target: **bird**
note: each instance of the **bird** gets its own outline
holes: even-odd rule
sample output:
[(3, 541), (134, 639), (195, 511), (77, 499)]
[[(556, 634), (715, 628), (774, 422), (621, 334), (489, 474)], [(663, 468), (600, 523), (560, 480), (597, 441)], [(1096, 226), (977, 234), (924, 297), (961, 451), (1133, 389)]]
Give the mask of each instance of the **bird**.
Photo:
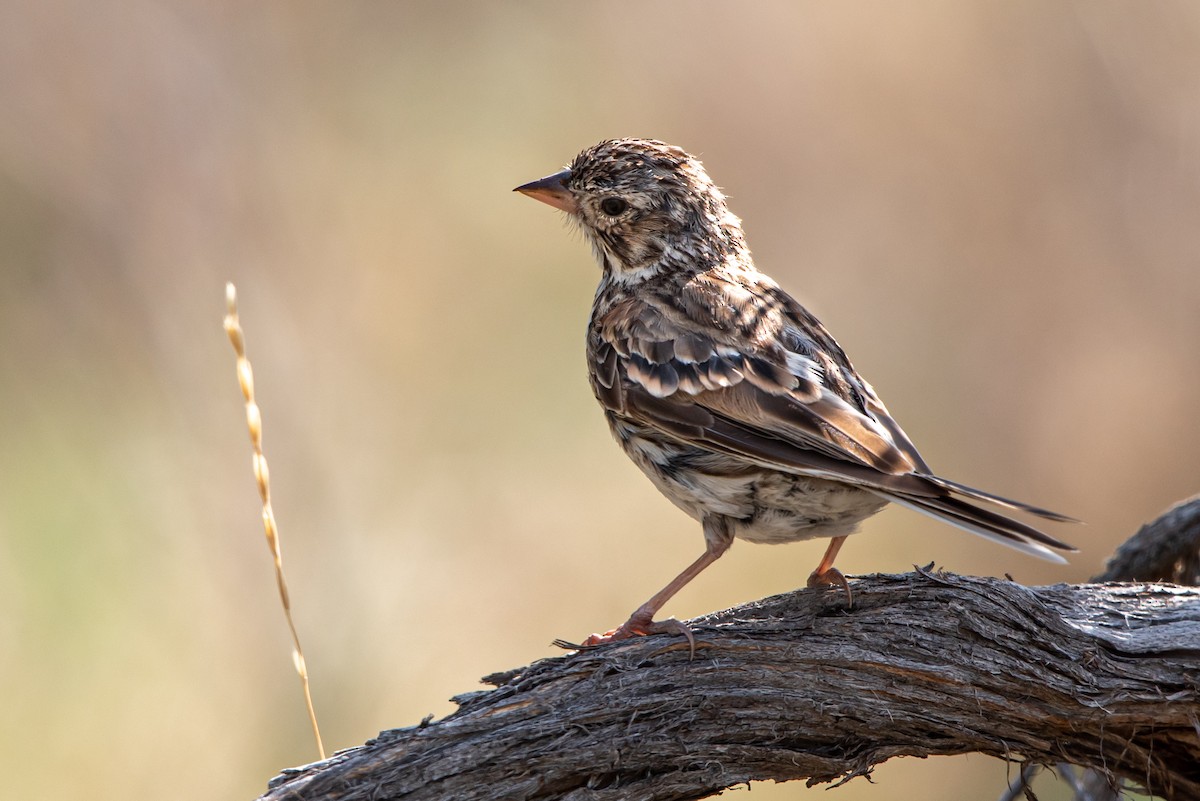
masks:
[(705, 552), (615, 629), (585, 638), (583, 648), (660, 632), (685, 635), (694, 655), (696, 642), (690, 628), (673, 618), (655, 619), (668, 600), (727, 551), (735, 539), (768, 544), (832, 538), (807, 586), (841, 588), (852, 608), (852, 586), (833, 564), (844, 542), (865, 520), (893, 502), (1045, 560), (1066, 563), (1057, 552), (1076, 548), (994, 508), (1015, 510), (1055, 522), (1078, 522), (1071, 517), (976, 489), (936, 475), (872, 388), (819, 320), (755, 265), (740, 222), (699, 160), (682, 149), (654, 139), (607, 139), (578, 153), (567, 168), (513, 189), (563, 212), (589, 242), (601, 272), (587, 329), (586, 356), (591, 388), (620, 447), (665, 497), (702, 525)]

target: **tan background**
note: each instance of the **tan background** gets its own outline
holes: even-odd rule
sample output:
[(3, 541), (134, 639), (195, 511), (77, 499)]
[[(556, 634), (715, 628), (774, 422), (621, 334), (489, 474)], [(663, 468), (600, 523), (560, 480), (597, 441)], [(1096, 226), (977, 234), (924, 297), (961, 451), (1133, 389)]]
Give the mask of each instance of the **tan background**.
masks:
[[(313, 758), (261, 530), (232, 358), (220, 326), (224, 281), (236, 280), (259, 384), (285, 556), (327, 742), (337, 749), (452, 708), (446, 700), (487, 673), (555, 654), (548, 641), (612, 627), (702, 549), (699, 527), (662, 500), (611, 443), (585, 382), (581, 337), (597, 273), (586, 249), (553, 212), (509, 191), (560, 167), (584, 146), (609, 136), (657, 136), (699, 153), (744, 220), (759, 263), (824, 318), (935, 466), (948, 476), (1091, 520), (1060, 533), (1083, 548), (1068, 568), (1050, 566), (897, 509), (878, 516), (842, 552), (846, 572), (904, 571), (916, 562), (1040, 583), (1084, 580), (1138, 523), (1200, 488), (1200, 369), (1200, 5), (1036, 2), (534, 4), (48, 2), (6, 3), (0, 13), (0, 387), (0, 757), (8, 798), (252, 798), (278, 769)], [(824, 543), (772, 547), (740, 545), (667, 608), (682, 618), (802, 585)], [(1010, 769), (997, 760), (980, 758), (896, 761), (836, 792), (839, 799), (996, 797)], [(755, 787), (753, 798), (825, 797), (797, 785)]]

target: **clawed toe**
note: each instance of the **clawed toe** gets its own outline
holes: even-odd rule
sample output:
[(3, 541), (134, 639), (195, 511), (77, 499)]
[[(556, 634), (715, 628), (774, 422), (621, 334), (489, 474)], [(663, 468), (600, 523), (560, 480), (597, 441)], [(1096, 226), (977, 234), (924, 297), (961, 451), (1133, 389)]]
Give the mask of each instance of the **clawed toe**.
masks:
[(689, 661), (695, 658), (696, 644), (694, 634), (688, 626), (673, 617), (665, 620), (652, 622), (646, 628), (646, 634), (676, 634), (685, 637), (689, 646)]
[(853, 607), (853, 593), (847, 579), (837, 568), (830, 567), (822, 572), (813, 572), (808, 579), (807, 586), (813, 588), (828, 586), (840, 587), (846, 593), (848, 609)]
[(554, 641), (554, 645), (562, 648), (579, 650), (640, 636), (659, 634), (674, 634), (683, 636), (689, 643), (689, 659), (694, 658), (696, 645), (694, 634), (685, 624), (674, 618), (669, 618), (661, 621), (645, 620), (633, 616), (619, 627), (602, 634), (593, 634), (577, 645), (561, 640)]

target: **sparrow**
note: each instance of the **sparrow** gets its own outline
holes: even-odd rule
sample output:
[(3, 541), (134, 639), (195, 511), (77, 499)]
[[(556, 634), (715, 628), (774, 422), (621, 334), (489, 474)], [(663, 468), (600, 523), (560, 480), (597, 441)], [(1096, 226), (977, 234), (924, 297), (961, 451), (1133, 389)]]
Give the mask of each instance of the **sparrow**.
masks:
[(1069, 517), (938, 477), (820, 321), (755, 265), (740, 222), (698, 159), (677, 147), (649, 139), (613, 139), (585, 148), (565, 169), (513, 190), (565, 212), (590, 244), (601, 271), (587, 332), (586, 354), (591, 387), (617, 443), (663, 495), (703, 526), (705, 552), (614, 630), (585, 639), (586, 646), (655, 633), (675, 632), (686, 636), (694, 652), (694, 636), (681, 622), (654, 618), (673, 595), (726, 552), (735, 539), (772, 544), (819, 538), (832, 538), (808, 585), (841, 587), (853, 604), (851, 585), (833, 564), (846, 538), (890, 501), (1049, 561), (1066, 562), (1055, 550), (1076, 551), (1072, 546), (989, 507), (1013, 509), (1052, 521), (1078, 522)]

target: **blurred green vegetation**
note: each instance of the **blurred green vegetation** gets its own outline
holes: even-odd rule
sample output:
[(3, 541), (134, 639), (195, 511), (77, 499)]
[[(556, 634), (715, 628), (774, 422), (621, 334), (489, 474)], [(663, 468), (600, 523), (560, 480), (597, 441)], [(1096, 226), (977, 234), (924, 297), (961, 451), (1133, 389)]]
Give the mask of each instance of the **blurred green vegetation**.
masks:
[[(1198, 489), (1200, 383), (1200, 6), (1193, 3), (871, 3), (187, 3), (46, 1), (0, 8), (0, 692), (6, 700), (0, 752), (10, 798), (61, 798), (252, 798), (278, 769), (314, 759), (261, 529), (231, 352), (221, 329), (224, 281), (236, 281), (259, 393), (286, 566), (327, 744), (337, 749), (452, 708), (446, 700), (487, 673), (555, 654), (547, 643), (612, 627), (702, 549), (699, 528), (659, 497), (611, 442), (585, 382), (582, 334), (596, 276), (589, 252), (554, 214), (508, 190), (556, 169), (599, 138), (633, 135), (666, 139), (699, 154), (744, 220), (759, 263), (824, 318), (936, 467), (947, 476), (1082, 517), (1091, 525), (1057, 532), (1083, 548), (1068, 569), (1047, 565), (898, 510), (879, 515), (842, 552), (846, 572), (895, 572), (933, 560), (957, 572), (1010, 574), (1027, 583), (1085, 580), (1141, 521)], [(802, 585), (824, 543), (771, 548), (741, 544), (667, 608), (682, 618)], [(996, 797), (1011, 768), (979, 758), (896, 761), (836, 792), (843, 798)], [(796, 798), (823, 788), (756, 786), (754, 798)]]

